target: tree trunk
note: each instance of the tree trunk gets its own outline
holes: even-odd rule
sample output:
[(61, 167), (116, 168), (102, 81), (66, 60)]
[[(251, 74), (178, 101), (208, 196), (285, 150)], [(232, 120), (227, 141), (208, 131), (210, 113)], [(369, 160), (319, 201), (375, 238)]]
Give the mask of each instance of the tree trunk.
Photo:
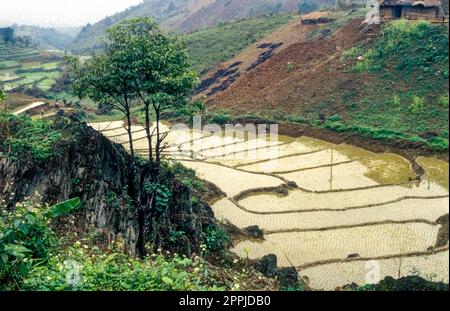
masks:
[(160, 111), (159, 109), (155, 109), (156, 121), (156, 135), (157, 139), (156, 144), (156, 168), (157, 172), (159, 172), (161, 156), (161, 150), (160, 148), (161, 144), (160, 129), (159, 125), (160, 119)]
[(129, 141), (130, 151), (132, 158), (134, 159), (135, 156), (134, 151), (133, 142), (132, 131), (132, 127), (131, 114), (129, 110), (128, 110), (126, 114), (127, 120), (127, 129)]
[(149, 105), (145, 104), (145, 127), (147, 138), (149, 150), (149, 162), (152, 167), (153, 165), (153, 154), (152, 139), (152, 135), (150, 123), (149, 109)]

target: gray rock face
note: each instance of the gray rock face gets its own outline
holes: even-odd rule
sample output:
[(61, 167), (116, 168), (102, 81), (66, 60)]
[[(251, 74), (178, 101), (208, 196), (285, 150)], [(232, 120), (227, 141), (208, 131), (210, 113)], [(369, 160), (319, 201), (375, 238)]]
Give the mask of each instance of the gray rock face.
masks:
[(243, 231), (252, 237), (252, 238), (257, 239), (263, 240), (264, 238), (264, 231), (258, 226), (250, 226), (248, 227), (243, 229)]
[(266, 256), (265, 256), (260, 259), (259, 260), (256, 265), (257, 270), (267, 277), (272, 277), (276, 276), (277, 272), (277, 259), (276, 255), (271, 254)]
[(297, 271), (294, 267), (285, 267), (287, 268), (282, 268), (278, 269), (277, 275), (279, 280), (280, 286), (280, 288), (285, 289), (294, 288), (298, 287), (300, 283), (299, 279), (299, 275)]
[[(135, 253), (139, 237), (138, 210), (144, 207), (145, 212), (145, 242), (157, 248), (171, 249), (187, 254), (198, 251), (204, 226), (213, 225), (213, 214), (209, 206), (203, 203), (192, 206), (189, 189), (180, 185), (176, 185), (171, 203), (165, 211), (157, 212), (149, 209), (149, 199), (143, 195), (141, 189), (144, 176), (144, 167), (131, 160), (130, 156), (122, 146), (111, 143), (108, 139), (85, 124), (59, 122), (58, 127), (72, 134), (75, 138), (72, 142), (64, 146), (58, 146), (56, 154), (47, 162), (25, 161), (21, 159), (11, 159), (5, 156), (0, 158), (0, 200), (5, 200), (7, 208), (13, 208), (16, 203), (30, 197), (38, 198), (41, 202), (52, 204), (76, 197), (81, 199), (85, 213), (86, 225), (91, 225), (111, 236), (121, 235), (125, 239), (130, 253)], [(173, 231), (184, 233), (182, 242), (169, 242), (169, 237)]]

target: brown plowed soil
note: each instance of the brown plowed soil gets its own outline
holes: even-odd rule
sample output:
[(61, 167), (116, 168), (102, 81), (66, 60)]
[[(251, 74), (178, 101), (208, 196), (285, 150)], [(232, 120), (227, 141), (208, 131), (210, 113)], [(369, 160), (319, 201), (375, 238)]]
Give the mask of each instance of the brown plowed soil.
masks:
[[(362, 19), (354, 19), (344, 26), (329, 39), (304, 40), (290, 45), (259, 66), (245, 74), (226, 90), (208, 98), (208, 104), (217, 108), (228, 109), (238, 114), (248, 113), (249, 109), (261, 111), (281, 110), (287, 113), (294, 112), (308, 112), (310, 99), (316, 103), (329, 98), (329, 94), (341, 89), (350, 87), (356, 90), (360, 88), (360, 85), (370, 83), (370, 79), (362, 80), (360, 75), (357, 82), (352, 73), (343, 71), (341, 60), (342, 52), (371, 38), (369, 34), (377, 31), (377, 29), (369, 29), (362, 25)], [(327, 108), (334, 114), (339, 113), (345, 115), (345, 110), (337, 100), (333, 106)], [(297, 30), (300, 38), (304, 37), (305, 33), (318, 26), (302, 26), (298, 25)]]
[[(329, 36), (308, 39), (308, 34), (314, 30), (318, 30), (319, 25), (301, 25), (298, 19), (258, 43), (222, 66), (242, 61), (239, 67), (240, 77), (225, 90), (206, 97), (207, 108), (213, 110), (226, 110), (234, 115), (257, 116), (273, 116), (280, 112), (286, 115), (308, 116), (309, 113), (315, 114), (319, 113), (318, 118), (325, 120), (331, 116), (338, 114), (345, 120), (348, 115), (345, 97), (345, 93), (351, 93), (353, 101), (366, 97), (377, 90), (384, 88), (381, 81), (368, 74), (350, 72), (348, 64), (343, 61), (343, 52), (357, 45), (369, 45), (379, 32), (379, 26), (366, 26), (361, 18), (355, 18)], [(350, 143), (376, 152), (389, 151), (400, 154), (411, 160), (415, 167), (415, 158), (420, 155), (434, 155), (448, 162), (448, 152), (435, 152), (423, 144), (400, 140), (394, 141), (379, 141), (348, 133), (339, 133), (305, 125), (282, 123), (279, 128), (280, 134), (296, 137), (304, 135), (322, 139), (335, 143)], [(257, 59), (262, 50), (257, 48), (262, 42), (279, 43), (285, 41), (270, 59), (249, 71), (245, 68)], [(398, 89), (408, 88), (402, 81), (398, 81)], [(237, 122), (252, 121), (252, 116)], [(219, 65), (215, 70), (223, 68)], [(421, 170), (416, 170), (419, 176)], [(208, 89), (203, 95), (208, 94)]]

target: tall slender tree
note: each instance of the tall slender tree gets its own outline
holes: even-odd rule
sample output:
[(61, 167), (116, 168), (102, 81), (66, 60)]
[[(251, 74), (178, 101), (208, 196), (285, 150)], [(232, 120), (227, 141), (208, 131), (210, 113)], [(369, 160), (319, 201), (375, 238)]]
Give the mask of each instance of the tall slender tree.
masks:
[(83, 61), (73, 57), (67, 57), (70, 70), (73, 76), (72, 87), (74, 91), (80, 99), (88, 97), (100, 105), (108, 105), (117, 110), (123, 113), (127, 121), (126, 128), (129, 140), (129, 146), (132, 157), (136, 156), (135, 155), (132, 136), (132, 116), (131, 109), (136, 96), (132, 83), (134, 79), (129, 60), (123, 54), (121, 49), (118, 49), (116, 43), (112, 41), (108, 46), (104, 53), (94, 54), (90, 59)]
[[(161, 114), (168, 109), (178, 109), (188, 104), (186, 97), (199, 81), (196, 72), (191, 69), (185, 42), (181, 37), (162, 31), (156, 23), (150, 18), (141, 17), (125, 21), (110, 29), (109, 34), (117, 49), (116, 53), (128, 61), (133, 73), (129, 76), (133, 78), (132, 83), (134, 92), (143, 104), (145, 116), (145, 126), (149, 150), (149, 161), (153, 169), (158, 171), (160, 166), (164, 141), (166, 134), (161, 132), (160, 128)], [(151, 120), (152, 112), (155, 117), (155, 126), (152, 127)], [(155, 143), (153, 147), (153, 137)]]

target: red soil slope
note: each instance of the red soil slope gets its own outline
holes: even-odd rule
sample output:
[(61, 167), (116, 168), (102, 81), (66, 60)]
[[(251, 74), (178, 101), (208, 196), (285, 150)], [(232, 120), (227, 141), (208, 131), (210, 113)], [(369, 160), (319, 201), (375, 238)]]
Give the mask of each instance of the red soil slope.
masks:
[[(320, 26), (313, 25), (309, 26), (302, 25), (297, 21), (266, 39), (274, 43), (283, 43), (273, 56), (252, 70), (247, 70), (248, 64), (257, 60), (258, 54), (254, 52), (258, 44), (221, 67), (226, 68), (230, 63), (242, 61), (239, 68), (240, 75), (233, 84), (224, 90), (208, 96), (211, 90), (224, 82), (223, 78), (202, 94), (207, 97), (208, 107), (226, 109), (238, 114), (247, 114), (251, 112), (267, 112), (275, 110), (287, 113), (307, 113), (322, 101), (330, 98), (330, 94), (338, 94), (344, 90), (358, 92), (364, 84), (370, 83), (370, 77), (359, 75), (357, 80), (347, 69), (342, 62), (342, 52), (349, 49), (357, 44), (371, 40), (373, 33), (379, 30), (375, 28), (371, 28), (364, 24), (362, 18), (352, 20), (328, 38), (320, 38), (312, 40), (307, 40), (307, 33)], [(331, 106), (326, 107), (325, 114), (338, 113), (345, 115), (342, 101), (336, 98)], [(286, 32), (290, 35), (287, 41)], [(259, 48), (259, 53), (264, 51)]]

